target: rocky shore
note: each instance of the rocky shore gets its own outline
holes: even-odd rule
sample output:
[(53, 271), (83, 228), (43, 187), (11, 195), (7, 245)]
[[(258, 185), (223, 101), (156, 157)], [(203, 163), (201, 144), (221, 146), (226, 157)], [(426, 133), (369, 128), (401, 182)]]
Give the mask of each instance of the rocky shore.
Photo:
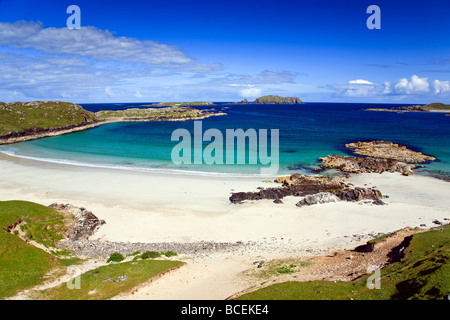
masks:
[(319, 158), (322, 163), (322, 169), (337, 169), (343, 172), (350, 173), (371, 173), (394, 172), (398, 172), (404, 175), (412, 175), (414, 169), (419, 168), (414, 163), (421, 163), (435, 161), (435, 157), (423, 154), (423, 153), (411, 150), (404, 146), (387, 141), (377, 140), (375, 141), (349, 143), (345, 145), (346, 148), (351, 149), (357, 154), (362, 155), (362, 157), (343, 156), (335, 154), (330, 156)]
[(185, 107), (178, 106), (162, 108), (156, 108), (140, 109), (134, 108), (125, 110), (113, 111), (104, 110), (94, 113), (88, 111), (76, 104), (58, 101), (35, 101), (24, 103), (17, 102), (8, 104), (0, 103), (0, 117), (3, 121), (0, 124), (0, 145), (39, 139), (46, 137), (63, 135), (86, 130), (105, 124), (119, 122), (139, 122), (162, 121), (183, 121), (204, 119), (213, 116), (226, 115), (225, 113), (208, 110), (200, 110), (189, 106)]
[(413, 170), (417, 168), (417, 166), (413, 164), (409, 164), (391, 159), (386, 159), (370, 157), (359, 157), (343, 156), (336, 154), (320, 158), (318, 159), (322, 162), (321, 169), (336, 169), (346, 173), (373, 173), (394, 172), (398, 172), (407, 176), (413, 174)]
[(404, 112), (437, 112), (435, 111), (441, 112), (445, 112), (450, 110), (450, 105), (448, 105), (441, 103), (429, 103), (431, 104), (421, 105), (417, 105), (407, 106), (388, 108), (372, 108), (364, 109), (364, 111), (374, 111), (395, 112), (401, 113)]
[[(241, 203), (248, 200), (272, 199), (274, 203), (282, 204), (282, 198), (286, 196), (305, 197), (295, 205), (299, 207), (331, 202), (346, 201), (359, 201), (370, 200), (371, 204), (380, 205), (386, 204), (382, 201), (384, 197), (379, 190), (369, 188), (353, 187), (345, 183), (343, 179), (335, 177), (312, 177), (296, 173), (288, 177), (277, 178), (274, 182), (281, 183), (281, 187), (268, 188), (258, 187), (259, 191), (249, 192), (233, 192), (229, 199), (233, 203)], [(386, 141), (377, 140), (366, 142), (357, 141), (344, 146), (363, 156), (358, 157), (346, 156), (335, 154), (320, 158), (322, 169), (336, 169), (346, 173), (371, 173), (398, 172), (406, 176), (411, 175), (414, 169), (419, 167), (412, 163), (420, 163), (437, 160), (433, 157), (409, 149), (405, 146)]]
[(408, 163), (423, 163), (429, 161), (435, 161), (437, 158), (419, 152), (408, 149), (406, 146), (393, 143), (394, 142), (378, 140), (374, 141), (363, 142), (359, 141), (354, 143), (345, 144), (345, 148), (352, 149), (354, 153), (361, 155), (379, 158), (395, 160)]

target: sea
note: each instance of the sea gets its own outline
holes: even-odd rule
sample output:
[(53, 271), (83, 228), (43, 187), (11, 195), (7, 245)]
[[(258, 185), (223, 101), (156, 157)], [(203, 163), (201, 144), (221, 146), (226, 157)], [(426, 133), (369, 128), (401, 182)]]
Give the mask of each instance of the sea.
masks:
[[(12, 156), (54, 163), (145, 172), (233, 177), (243, 177), (261, 175), (262, 169), (271, 166), (277, 171), (267, 175), (281, 176), (294, 173), (315, 174), (320, 166), (319, 158), (334, 154), (353, 155), (352, 151), (345, 148), (346, 143), (359, 141), (382, 140), (394, 142), (435, 157), (436, 161), (424, 164), (415, 173), (450, 179), (450, 117), (442, 113), (412, 113), (363, 111), (368, 108), (395, 108), (406, 104), (336, 103), (307, 103), (295, 105), (277, 105), (235, 104), (217, 101), (214, 106), (196, 106), (196, 108), (226, 113), (226, 115), (197, 120), (197, 127), (201, 123), (202, 133), (209, 129), (223, 136), (208, 140), (194, 131), (195, 121), (127, 122), (107, 124), (81, 132), (9, 145), (0, 146), (0, 151)], [(238, 164), (237, 140), (226, 139), (226, 130), (239, 130), (260, 133), (267, 129), (267, 142), (258, 138), (256, 151), (248, 138), (245, 142), (245, 160)], [(95, 112), (101, 110), (123, 110), (129, 108), (148, 108), (148, 103), (109, 103), (105, 104), (80, 104), (87, 110)], [(178, 156), (189, 155), (188, 145), (190, 145), (191, 161), (174, 162), (173, 153), (183, 140), (184, 149)], [(194, 155), (206, 153), (223, 160), (210, 163), (195, 161)], [(234, 161), (226, 161), (226, 146), (235, 144)], [(271, 163), (264, 162), (259, 157), (259, 149), (265, 146)], [(176, 130), (189, 133), (190, 137), (174, 139), (173, 134)], [(256, 163), (251, 163), (249, 156), (253, 150), (257, 156)], [(270, 139), (278, 134), (278, 145)], [(214, 140), (216, 149), (211, 153)], [(201, 143), (194, 144), (195, 139)]]

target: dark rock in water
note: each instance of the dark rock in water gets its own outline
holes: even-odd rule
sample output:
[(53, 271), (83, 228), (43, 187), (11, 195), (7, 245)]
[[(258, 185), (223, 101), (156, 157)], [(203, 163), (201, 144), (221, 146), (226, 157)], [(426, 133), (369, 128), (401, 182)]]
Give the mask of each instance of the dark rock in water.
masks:
[(399, 145), (389, 141), (375, 140), (377, 141), (371, 141), (365, 142), (359, 141), (354, 143), (350, 143), (345, 145), (346, 148), (353, 149), (355, 153), (360, 155), (374, 157), (379, 158), (396, 160), (401, 162), (412, 163), (422, 163), (428, 161), (434, 161), (437, 159), (435, 157), (423, 154), (423, 153), (415, 151), (409, 149), (403, 145)]

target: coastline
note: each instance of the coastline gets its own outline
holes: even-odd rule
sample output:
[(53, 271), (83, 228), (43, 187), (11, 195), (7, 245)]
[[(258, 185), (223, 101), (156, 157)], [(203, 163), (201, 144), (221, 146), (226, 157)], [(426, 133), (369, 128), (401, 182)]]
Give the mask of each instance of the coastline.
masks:
[[(350, 175), (346, 182), (362, 186), (375, 187), (390, 198), (385, 199), (387, 206), (379, 206), (363, 203), (339, 202), (299, 208), (295, 206), (300, 197), (286, 197), (281, 205), (265, 200), (233, 204), (228, 199), (232, 191), (250, 191), (262, 186), (267, 187), (279, 185), (275, 183), (265, 183), (263, 177), (247, 178), (180, 175), (167, 175), (96, 168), (79, 167), (63, 164), (58, 165), (0, 155), (0, 172), (4, 178), (0, 183), (0, 200), (23, 200), (35, 202), (48, 206), (52, 203), (69, 203), (86, 208), (107, 222), (90, 239), (94, 241), (106, 242), (111, 245), (118, 243), (170, 244), (227, 243), (231, 244), (217, 250), (201, 250), (197, 248), (180, 254), (179, 258), (188, 263), (184, 267), (165, 276), (139, 290), (132, 295), (120, 298), (145, 299), (150, 298), (163, 299), (196, 297), (200, 299), (223, 299), (248, 287), (250, 283), (243, 281), (241, 272), (254, 267), (253, 261), (328, 254), (338, 249), (351, 249), (382, 233), (389, 233), (406, 227), (427, 229), (436, 226), (432, 221), (450, 219), (450, 183), (435, 178), (417, 175), (405, 177), (394, 173)], [(184, 281), (179, 290), (175, 293), (168, 289), (170, 281), (181, 281), (186, 277), (194, 276), (197, 280)], [(204, 286), (216, 278), (210, 292), (205, 292)], [(159, 294), (154, 293), (153, 288), (160, 288)]]
[(8, 134), (4, 134), (0, 136), (0, 145), (14, 144), (15, 143), (29, 141), (49, 137), (64, 135), (87, 130), (106, 124), (125, 122), (143, 122), (166, 121), (178, 121), (199, 120), (214, 116), (226, 115), (226, 113), (219, 112), (215, 113), (208, 113), (196, 116), (180, 117), (169, 117), (165, 116), (145, 118), (119, 117), (95, 120), (95, 121), (78, 125), (45, 129), (35, 129), (28, 133), (29, 130), (22, 132), (12, 132)]

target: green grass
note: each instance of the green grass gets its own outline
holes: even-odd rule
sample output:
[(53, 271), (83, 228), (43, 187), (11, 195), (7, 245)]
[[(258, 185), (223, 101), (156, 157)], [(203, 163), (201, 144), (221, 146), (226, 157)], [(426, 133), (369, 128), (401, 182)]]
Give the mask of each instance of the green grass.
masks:
[(426, 110), (450, 110), (450, 105), (448, 105), (441, 103), (431, 103), (424, 106), (422, 107)]
[(269, 286), (241, 296), (237, 300), (338, 300), (342, 299), (371, 300), (441, 299), (450, 292), (450, 226), (414, 235), (409, 246), (405, 250), (405, 254), (401, 261), (390, 264), (381, 270), (381, 289), (370, 289), (365, 285), (369, 274), (350, 282), (311, 281), (307, 282), (285, 282)]
[(64, 127), (91, 122), (96, 119), (95, 114), (84, 109), (80, 106), (72, 103), (56, 101), (50, 101), (46, 102), (40, 101), (32, 102), (15, 102), (7, 104), (0, 102), (0, 134), (4, 134), (10, 132), (19, 132), (30, 129), (44, 129), (60, 127)]
[[(34, 203), (23, 201), (0, 201), (0, 300), (12, 296), (25, 289), (41, 284), (46, 278), (50, 271), (56, 276), (64, 274), (67, 266), (79, 264), (84, 260), (70, 256), (70, 252), (55, 252), (61, 259), (34, 246), (24, 241), (12, 232), (5, 232), (9, 227), (21, 222), (23, 231), (28, 239), (35, 241), (46, 246), (52, 246), (62, 238), (61, 233), (65, 230), (64, 217), (54, 209)], [(181, 265), (180, 261), (156, 260), (140, 260), (121, 263), (114, 263), (86, 273), (81, 276), (81, 289), (68, 290), (66, 283), (59, 287), (39, 292), (33, 297), (37, 299), (108, 299), (121, 292), (129, 290), (139, 284), (171, 268)], [(127, 280), (120, 282), (113, 282), (112, 280), (124, 275), (128, 276)], [(112, 254), (112, 261), (121, 261), (117, 254)], [(171, 251), (164, 253), (157, 253), (168, 256), (177, 254)], [(96, 294), (89, 294), (91, 290), (96, 290)], [(111, 281), (102, 281), (109, 277)]]
[(134, 108), (123, 110), (114, 111), (108, 110), (103, 110), (96, 113), (97, 119), (122, 118), (155, 118), (164, 116), (165, 117), (172, 117), (176, 118), (196, 116), (199, 115), (200, 111), (196, 109), (189, 108), (185, 108), (180, 106), (173, 106), (175, 107), (159, 108), (152, 108), (142, 109)]
[[(60, 267), (60, 261), (52, 255), (25, 242), (16, 235), (6, 232), (7, 227), (21, 221), (26, 223), (25, 231), (28, 238), (45, 245), (51, 245), (61, 238), (60, 232), (64, 229), (63, 217), (54, 210), (50, 208), (34, 203), (22, 201), (1, 201), (0, 207), (0, 299), (13, 295), (22, 289), (36, 285), (42, 282), (46, 273), (55, 268)], [(74, 260), (65, 261), (66, 265), (76, 263)]]
[[(177, 267), (183, 264), (181, 261), (158, 260), (141, 260), (137, 262), (130, 261), (103, 266), (85, 273), (80, 276), (80, 289), (75, 288), (69, 289), (66, 282), (57, 287), (40, 291), (31, 297), (35, 299), (58, 300), (104, 300), (109, 299), (121, 293), (129, 291), (136, 286), (169, 269)], [(119, 282), (115, 282), (120, 276), (126, 276), (129, 278)]]
[(198, 106), (211, 105), (215, 105), (215, 104), (211, 102), (201, 101), (194, 101), (190, 102), (163, 102), (149, 105), (152, 106)]
[(107, 261), (108, 263), (111, 262), (120, 262), (124, 260), (125, 258), (122, 254), (118, 253), (115, 253), (111, 254)]

